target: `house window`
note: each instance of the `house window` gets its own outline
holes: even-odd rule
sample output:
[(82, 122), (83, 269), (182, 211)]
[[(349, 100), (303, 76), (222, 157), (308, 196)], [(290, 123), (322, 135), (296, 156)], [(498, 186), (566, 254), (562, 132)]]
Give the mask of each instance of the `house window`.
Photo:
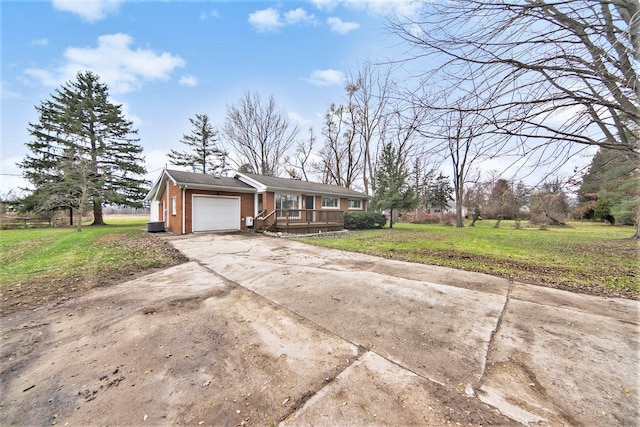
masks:
[[(282, 219), (287, 218), (291, 219), (294, 218), (299, 218), (300, 211), (298, 211), (300, 198), (298, 195), (282, 194), (275, 194), (275, 201), (276, 209), (280, 211), (278, 215), (278, 219)], [(281, 212), (284, 210), (294, 210), (294, 212)]]
[(262, 212), (264, 208), (263, 205), (263, 194), (258, 194), (258, 212)]
[(322, 197), (322, 207), (325, 208), (339, 208), (339, 199), (337, 198)]
[(275, 199), (276, 209), (299, 209), (299, 195), (281, 194), (276, 194)]
[(173, 196), (171, 200), (171, 202), (172, 208), (171, 206), (172, 211), (172, 215), (176, 215), (177, 213), (177, 200), (175, 196)]
[(361, 210), (362, 208), (362, 200), (358, 199), (352, 199), (354, 200), (349, 200), (348, 208), (350, 209), (357, 210)]

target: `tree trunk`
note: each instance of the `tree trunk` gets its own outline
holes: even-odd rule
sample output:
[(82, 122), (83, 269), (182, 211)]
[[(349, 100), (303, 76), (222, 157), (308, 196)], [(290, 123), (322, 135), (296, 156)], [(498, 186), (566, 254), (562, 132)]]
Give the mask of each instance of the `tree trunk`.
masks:
[(638, 212), (636, 220), (636, 231), (632, 239), (636, 240), (640, 240), (640, 208), (638, 208)]
[[(101, 199), (96, 197), (94, 197), (93, 202), (93, 217), (94, 217), (93, 221), (92, 226), (101, 225), (106, 225), (104, 222), (102, 208)], [(82, 215), (82, 211), (80, 214)]]
[(390, 230), (393, 226), (393, 209), (390, 209), (390, 213), (389, 226)]
[(462, 214), (462, 207), (463, 189), (460, 183), (456, 189), (455, 187), (455, 192), (456, 214), (456, 228), (463, 228), (464, 224)]
[(85, 209), (85, 205), (81, 202), (80, 205), (76, 211), (77, 218), (76, 219), (76, 230), (79, 232), (83, 231), (82, 230), (82, 216)]

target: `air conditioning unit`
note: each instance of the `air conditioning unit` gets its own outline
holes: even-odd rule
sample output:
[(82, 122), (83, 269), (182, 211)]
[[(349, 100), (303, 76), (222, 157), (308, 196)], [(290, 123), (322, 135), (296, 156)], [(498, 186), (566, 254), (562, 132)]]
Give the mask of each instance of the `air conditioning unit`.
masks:
[(254, 224), (254, 218), (249, 216), (245, 218), (246, 227), (249, 228), (253, 228)]
[(147, 232), (163, 232), (165, 231), (164, 226), (164, 222), (162, 221), (155, 221), (153, 222), (148, 222), (147, 225)]

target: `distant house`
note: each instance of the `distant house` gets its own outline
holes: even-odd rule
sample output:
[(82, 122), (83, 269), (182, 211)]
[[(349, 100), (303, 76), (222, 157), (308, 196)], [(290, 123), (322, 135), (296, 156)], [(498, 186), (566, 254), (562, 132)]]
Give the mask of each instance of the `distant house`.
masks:
[(296, 232), (315, 232), (342, 229), (344, 225), (343, 214), (348, 211), (366, 211), (370, 197), (363, 193), (339, 186), (237, 172), (229, 177), (225, 177), (165, 169), (159, 176), (145, 199), (151, 206), (150, 222), (162, 222), (165, 230), (178, 234), (211, 231), (234, 231), (251, 229)]
[[(447, 202), (447, 205), (443, 206), (428, 204), (425, 208), (425, 212), (423, 213), (432, 214), (438, 216), (449, 213), (456, 213), (456, 207), (455, 202)], [(466, 207), (463, 206), (463, 216), (467, 215), (466, 214)]]

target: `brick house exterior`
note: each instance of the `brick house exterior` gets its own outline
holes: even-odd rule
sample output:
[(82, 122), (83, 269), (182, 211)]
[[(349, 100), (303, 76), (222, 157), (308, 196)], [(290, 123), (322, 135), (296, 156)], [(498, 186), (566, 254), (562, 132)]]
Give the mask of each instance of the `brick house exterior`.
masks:
[(200, 231), (221, 231), (244, 230), (251, 228), (254, 219), (273, 218), (273, 222), (286, 220), (291, 226), (294, 221), (307, 224), (306, 229), (329, 223), (328, 217), (337, 218), (341, 212), (366, 210), (369, 196), (354, 190), (338, 186), (237, 172), (229, 177), (225, 177), (165, 169), (158, 178), (145, 199), (151, 206), (151, 222), (164, 222), (164, 230), (177, 234), (187, 234)]

